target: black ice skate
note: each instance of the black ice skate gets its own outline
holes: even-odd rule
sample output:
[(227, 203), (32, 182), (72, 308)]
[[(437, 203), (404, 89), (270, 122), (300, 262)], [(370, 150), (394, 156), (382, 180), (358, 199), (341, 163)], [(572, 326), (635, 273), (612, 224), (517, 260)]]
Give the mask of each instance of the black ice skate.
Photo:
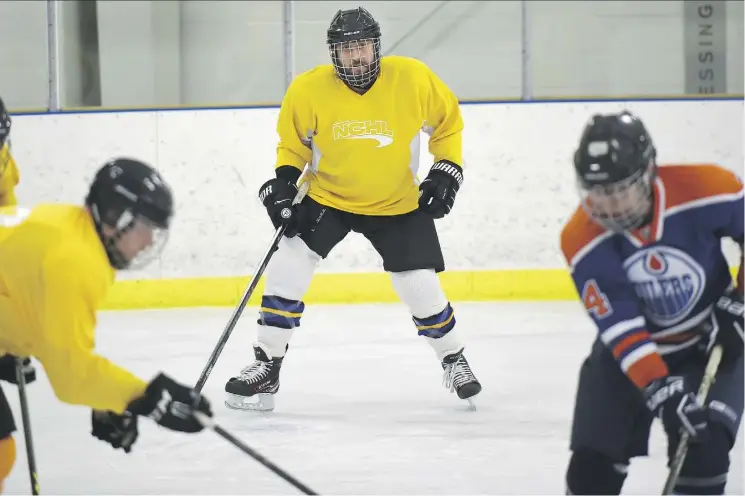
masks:
[(256, 360), (250, 365), (243, 369), (237, 377), (232, 377), (225, 385), (226, 396), (225, 405), (229, 408), (254, 411), (272, 411), (274, 407), (274, 395), (279, 389), (279, 374), (283, 358), (271, 358), (265, 347), (259, 343), (254, 343), (254, 351)]
[(472, 407), (476, 407), (471, 398), (479, 393), (483, 388), (473, 373), (461, 349), (461, 350), (445, 357), (442, 362), (442, 366), (444, 370), (443, 385), (452, 392), (456, 392), (459, 398), (468, 400)]

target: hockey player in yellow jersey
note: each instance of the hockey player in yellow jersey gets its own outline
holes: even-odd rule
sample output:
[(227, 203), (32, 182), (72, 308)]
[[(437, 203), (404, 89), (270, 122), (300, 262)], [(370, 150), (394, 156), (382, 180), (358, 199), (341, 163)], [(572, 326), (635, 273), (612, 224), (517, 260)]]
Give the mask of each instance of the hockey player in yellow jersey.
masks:
[[(432, 347), (444, 371), (444, 384), (460, 398), (469, 400), (482, 390), (465, 357), (453, 309), (442, 290), (437, 274), (445, 268), (434, 220), (449, 214), (463, 179), (462, 133), (463, 123), (456, 95), (425, 64), (413, 58), (381, 55), (381, 27), (366, 9), (358, 8), (337, 12), (326, 35), (332, 64), (319, 66), (296, 77), (286, 92), (279, 114), (276, 177), (262, 185), (258, 194), (275, 226), (287, 224), (286, 234), (268, 266), (254, 349), (255, 361), (226, 383), (226, 405), (233, 408), (251, 410), (274, 410), (274, 395), (279, 391), (279, 373), (291, 338), (300, 322), (305, 305), (302, 300), (319, 262), (351, 232), (360, 233), (369, 240), (382, 259), (397, 294), (409, 310), (417, 333)], [(421, 131), (429, 135), (428, 149), (436, 161), (420, 185), (417, 174)], [(298, 190), (296, 184), (307, 164), (310, 170), (308, 194), (298, 206), (290, 205)]]
[(4, 102), (0, 97), (0, 207), (15, 205), (17, 202), (15, 192), (15, 188), (19, 182), (19, 172), (15, 161), (10, 150), (10, 139), (9, 139), (12, 121), (9, 115)]
[[(96, 314), (114, 280), (116, 270), (141, 268), (156, 256), (165, 244), (173, 211), (173, 201), (170, 188), (156, 171), (144, 163), (130, 159), (117, 159), (104, 165), (95, 176), (84, 205), (41, 204), (31, 209), (8, 207), (0, 209), (0, 352), (19, 357), (34, 357), (42, 364), (56, 397), (64, 403), (91, 407), (92, 435), (128, 453), (138, 436), (137, 416), (149, 416), (163, 427), (182, 432), (199, 432), (203, 427), (190, 413), (195, 409), (212, 416), (210, 406), (206, 399), (161, 373), (148, 383), (97, 353), (94, 349)], [(6, 398), (0, 388), (0, 483), (7, 477), (15, 460), (15, 445), (12, 435), (17, 428)], [(4, 370), (0, 379), (15, 384), (14, 371)], [(26, 381), (34, 381), (35, 371), (26, 369)]]

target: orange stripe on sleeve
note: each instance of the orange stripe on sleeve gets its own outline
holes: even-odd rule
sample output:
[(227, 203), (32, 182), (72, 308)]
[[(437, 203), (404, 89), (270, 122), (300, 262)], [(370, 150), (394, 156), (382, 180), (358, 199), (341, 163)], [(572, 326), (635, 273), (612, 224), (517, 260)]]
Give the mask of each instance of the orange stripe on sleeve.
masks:
[(653, 353), (643, 357), (632, 364), (627, 371), (627, 375), (638, 388), (643, 388), (650, 384), (652, 381), (666, 377), (669, 373), (668, 367), (662, 358), (658, 353)]
[(679, 205), (713, 196), (738, 193), (743, 190), (743, 185), (738, 178), (735, 173), (723, 167), (712, 164), (703, 164), (699, 165), (663, 165), (658, 168), (658, 174), (665, 185), (666, 201), (666, 209)]
[(622, 340), (613, 348), (612, 353), (617, 360), (624, 352), (630, 348), (635, 344), (642, 341), (648, 341), (650, 337), (649, 333), (645, 330), (643, 331), (635, 332)]
[(565, 225), (561, 233), (561, 249), (568, 264), (571, 264), (573, 258), (586, 246), (596, 238), (606, 231), (597, 224), (579, 207), (575, 211), (573, 215)]

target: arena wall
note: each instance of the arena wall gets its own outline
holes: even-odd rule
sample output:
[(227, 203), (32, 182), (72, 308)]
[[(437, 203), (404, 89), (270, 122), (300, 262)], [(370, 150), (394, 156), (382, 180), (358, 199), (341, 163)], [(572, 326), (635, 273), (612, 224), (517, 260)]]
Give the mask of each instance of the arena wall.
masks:
[[(129, 156), (148, 161), (160, 169), (175, 189), (177, 212), (168, 245), (159, 260), (142, 272), (120, 273), (106, 307), (120, 309), (231, 305), (238, 301), (272, 237), (273, 229), (256, 195), (260, 184), (272, 175), (277, 139), (275, 130), (278, 108), (234, 108), (72, 112), (14, 115), (12, 150), (21, 170), (18, 201), (26, 206), (45, 201), (81, 202), (94, 171), (111, 157)], [(640, 101), (520, 102), (464, 104), (465, 181), (451, 215), (437, 222), (448, 269), (441, 277), (451, 301), (473, 301), (517, 299), (570, 300), (577, 298), (559, 248), (559, 232), (577, 205), (571, 157), (584, 124), (593, 113), (628, 109), (642, 117), (652, 133), (662, 163), (718, 163), (743, 175), (743, 102), (742, 98)], [(322, 263), (306, 297), (306, 303), (350, 303), (398, 301), (376, 253), (362, 236), (352, 234)], [(420, 177), (425, 176), (433, 160), (425, 148), (421, 156)], [(736, 246), (725, 246), (733, 265), (737, 262)], [(250, 303), (256, 304), (263, 288), (260, 284)]]

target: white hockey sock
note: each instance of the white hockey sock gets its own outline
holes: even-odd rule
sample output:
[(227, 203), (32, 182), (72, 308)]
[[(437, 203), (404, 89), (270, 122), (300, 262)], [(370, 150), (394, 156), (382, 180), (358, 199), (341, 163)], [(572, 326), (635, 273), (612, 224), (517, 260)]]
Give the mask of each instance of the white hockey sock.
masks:
[[(438, 277), (434, 270), (428, 269), (415, 270), (390, 274), (394, 289), (399, 297), (407, 306), (412, 316), (416, 319), (425, 319), (444, 312), (448, 307), (449, 303), (443, 291)], [(436, 338), (424, 336), (441, 361), (446, 356), (460, 350), (464, 347), (460, 340), (458, 330), (454, 327), (442, 336)]]
[(421, 319), (431, 316), (443, 311), (448, 303), (447, 299), (441, 287), (439, 279), (434, 270), (428, 269), (390, 273), (393, 288), (403, 303), (407, 305), (412, 316)]
[(304, 307), (301, 301), (310, 284), (321, 257), (308, 248), (304, 241), (297, 237), (290, 238), (284, 237), (280, 240), (278, 251), (274, 255), (266, 271), (266, 282), (262, 304), (267, 312), (260, 312), (260, 319), (275, 320), (278, 326), (258, 324), (257, 335), (257, 341), (263, 344), (268, 350), (272, 357), (284, 357), (287, 346), (294, 332), (294, 327), (287, 329), (287, 325), (298, 326)]
[(270, 326), (258, 325), (257, 334), (257, 341), (265, 346), (272, 358), (279, 358), (284, 357), (288, 344), (294, 333), (294, 329), (286, 329)]
[(464, 347), (459, 335), (460, 334), (457, 327), (455, 327), (442, 337), (436, 339), (428, 337), (424, 338), (428, 342), (435, 352), (439, 360), (442, 361), (448, 355), (461, 351)]

